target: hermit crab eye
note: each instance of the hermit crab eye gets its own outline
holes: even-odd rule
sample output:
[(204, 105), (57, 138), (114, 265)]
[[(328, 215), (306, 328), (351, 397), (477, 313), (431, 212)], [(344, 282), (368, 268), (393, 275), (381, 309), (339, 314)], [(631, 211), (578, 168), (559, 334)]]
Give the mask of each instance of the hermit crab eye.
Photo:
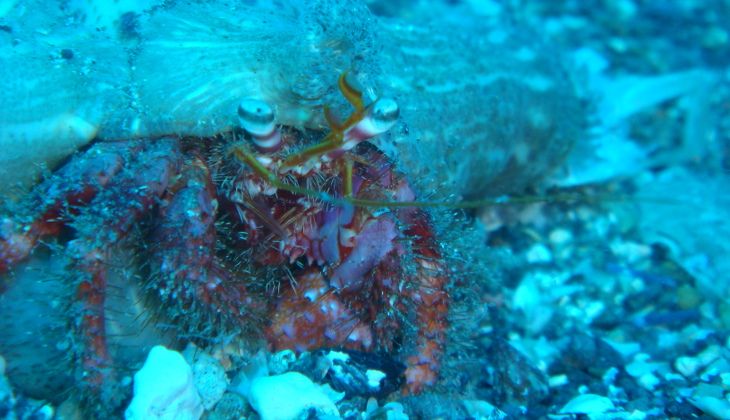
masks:
[(370, 117), (374, 126), (378, 132), (382, 133), (390, 129), (394, 125), (398, 118), (399, 114), (399, 109), (397, 104), (393, 99), (387, 98), (379, 98), (373, 105)]
[(280, 130), (276, 127), (274, 111), (269, 105), (260, 100), (249, 98), (241, 101), (237, 111), (241, 127), (250, 134), (251, 139), (259, 151), (264, 152), (276, 152), (282, 145), (282, 138)]
[(241, 101), (237, 111), (241, 127), (252, 135), (259, 137), (270, 135), (275, 129), (275, 115), (273, 109), (266, 103), (260, 100), (248, 98)]

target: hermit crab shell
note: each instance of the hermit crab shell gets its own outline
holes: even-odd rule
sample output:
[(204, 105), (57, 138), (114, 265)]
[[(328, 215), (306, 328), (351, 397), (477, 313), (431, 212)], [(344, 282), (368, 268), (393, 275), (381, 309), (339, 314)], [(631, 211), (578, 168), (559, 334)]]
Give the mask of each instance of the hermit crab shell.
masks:
[(452, 15), (433, 6), (409, 9), (398, 19), (374, 17), (363, 2), (327, 0), (242, 1), (238, 2), (137, 0), (115, 2), (111, 11), (102, 0), (70, 0), (53, 3), (31, 0), (3, 2), (0, 8), (0, 136), (0, 199), (22, 193), (46, 168), (52, 169), (60, 160), (94, 138), (104, 140), (177, 135), (207, 136), (229, 129), (237, 123), (237, 107), (244, 97), (264, 101), (273, 107), (278, 123), (301, 128), (324, 128), (323, 105), (346, 106), (336, 90), (337, 76), (346, 71), (356, 75), (362, 86), (376, 88), (379, 92), (365, 92), (368, 99), (391, 95), (400, 106), (399, 124), (376, 141), (416, 182), (417, 190), (435, 192), (434, 198), (446, 200), (475, 199), (517, 191), (541, 178), (561, 162), (582, 132), (582, 110), (556, 56), (524, 31), (461, 13), (457, 23), (443, 17)]
[(0, 24), (4, 30), (0, 32), (0, 133), (0, 196), (16, 187), (16, 183), (27, 184), (47, 165), (71, 153), (96, 135), (109, 113), (124, 106), (126, 101), (123, 87), (129, 79), (128, 65), (123, 54), (108, 48), (101, 48), (107, 41), (98, 33), (72, 31), (65, 27), (60, 10), (49, 10), (29, 4), (17, 4), (0, 17)]
[(207, 136), (229, 129), (236, 121), (236, 107), (242, 98), (255, 97), (274, 105), (279, 123), (300, 127), (321, 127), (322, 104), (335, 102), (335, 85), (339, 73), (352, 69), (365, 76), (378, 73), (373, 61), (370, 11), (362, 4), (345, 1), (299, 1), (226, 3), (182, 1), (165, 3), (153, 1), (119, 2), (113, 10), (104, 9), (96, 1), (38, 2), (9, 2), (0, 12), (0, 59), (0, 173), (0, 197), (34, 182), (41, 172), (92, 139), (114, 140), (135, 137), (153, 137), (170, 134)]
[[(451, 201), (464, 199), (475, 200), (518, 192), (535, 183), (560, 165), (582, 133), (584, 121), (582, 108), (569, 77), (560, 62), (560, 55), (524, 29), (501, 22), (491, 22), (484, 18), (444, 11), (435, 6), (409, 9), (409, 21), (381, 18), (380, 35), (390, 41), (385, 44), (382, 87), (389, 89), (399, 102), (404, 125), (393, 130), (391, 138), (398, 153), (398, 160), (420, 191), (432, 192), (432, 198)], [(445, 16), (459, 16), (458, 21), (452, 22)], [(417, 22), (430, 22), (427, 27)]]

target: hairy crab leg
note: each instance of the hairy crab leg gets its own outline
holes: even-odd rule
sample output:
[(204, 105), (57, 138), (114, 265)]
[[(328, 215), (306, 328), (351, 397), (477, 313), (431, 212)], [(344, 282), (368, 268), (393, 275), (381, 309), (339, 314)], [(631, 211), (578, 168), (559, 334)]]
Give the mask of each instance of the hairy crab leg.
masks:
[(70, 268), (72, 273), (79, 276), (77, 295), (81, 310), (81, 318), (77, 325), (82, 344), (80, 352), (82, 382), (89, 388), (89, 398), (93, 401), (98, 399), (103, 406), (113, 406), (118, 403), (119, 393), (115, 392), (115, 382), (107, 347), (106, 338), (104, 308), (106, 287), (108, 251), (109, 247), (125, 237), (140, 218), (158, 204), (159, 199), (166, 190), (171, 179), (178, 173), (182, 161), (177, 139), (167, 138), (154, 141), (148, 141), (136, 160), (127, 167), (103, 190), (98, 194), (72, 223), (77, 232), (77, 237), (68, 244), (71, 261)]
[[(410, 281), (403, 288), (400, 281), (390, 279), (391, 275), (402, 262), (398, 261), (393, 262), (388, 259), (393, 257), (393, 253), (381, 261), (378, 268), (382, 274), (376, 279), (382, 291), (390, 296), (398, 296), (401, 304), (413, 309), (418, 334), (412, 355), (407, 359), (406, 386), (409, 393), (417, 393), (427, 386), (433, 385), (437, 379), (446, 338), (448, 307), (449, 298), (446, 288), (448, 281), (448, 270), (444, 267), (429, 215), (424, 209), (413, 207), (398, 207), (395, 211), (404, 238), (409, 241), (414, 271)], [(373, 147), (364, 150), (363, 155), (368, 164), (359, 166), (358, 177), (360, 183), (358, 192), (366, 197), (371, 191), (389, 191), (388, 202), (412, 202), (414, 194), (407, 182), (394, 168), (388, 157)], [(380, 328), (377, 335), (390, 333)], [(385, 303), (394, 308), (398, 304)]]
[(406, 385), (411, 393), (420, 392), (424, 386), (432, 385), (436, 382), (446, 338), (448, 306), (449, 297), (445, 289), (448, 282), (448, 276), (432, 230), (428, 214), (423, 209), (405, 208), (399, 211), (399, 219), (409, 224), (404, 230), (405, 235), (411, 239), (411, 250), (415, 256), (415, 281), (405, 294), (407, 299), (415, 306), (418, 329), (418, 336), (415, 355), (409, 357), (406, 372)]
[(171, 195), (160, 209), (161, 220), (153, 235), (156, 243), (152, 258), (158, 271), (156, 281), (160, 283), (156, 288), (163, 299), (189, 306), (197, 302), (207, 305), (210, 313), (233, 317), (232, 321), (241, 324), (248, 322), (246, 315), (258, 306), (248, 294), (242, 280), (232, 278), (230, 274), (216, 259), (216, 232), (215, 221), (218, 204), (216, 189), (211, 178), (209, 168), (201, 158), (194, 158), (192, 162), (185, 167), (178, 182), (171, 190)]
[(41, 237), (51, 235), (57, 235), (63, 227), (70, 222), (73, 215), (78, 212), (78, 208), (90, 202), (110, 181), (123, 167), (130, 153), (135, 153), (142, 145), (138, 143), (130, 147), (130, 143), (107, 143), (102, 142), (94, 145), (88, 150), (75, 156), (60, 169), (33, 190), (29, 200), (19, 205), (31, 211), (31, 215), (21, 220), (13, 220), (6, 218), (0, 221), (0, 275), (6, 272), (29, 255)]

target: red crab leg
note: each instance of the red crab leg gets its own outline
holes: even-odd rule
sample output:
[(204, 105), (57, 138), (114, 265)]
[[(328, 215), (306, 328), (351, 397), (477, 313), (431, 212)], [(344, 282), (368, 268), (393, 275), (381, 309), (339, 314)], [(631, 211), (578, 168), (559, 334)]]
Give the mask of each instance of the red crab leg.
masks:
[(73, 222), (78, 237), (70, 242), (68, 247), (72, 261), (69, 269), (80, 277), (77, 293), (81, 308), (81, 317), (78, 327), (83, 346), (81, 350), (83, 384), (91, 388), (91, 396), (100, 396), (102, 403), (112, 403), (115, 397), (113, 375), (106, 342), (104, 307), (107, 272), (106, 265), (109, 247), (126, 236), (136, 221), (156, 205), (161, 195), (166, 191), (169, 181), (179, 170), (181, 156), (176, 139), (163, 139), (148, 142), (136, 161), (114, 178), (104, 190), (99, 193)]
[(434, 385), (437, 378), (446, 337), (448, 306), (449, 297), (445, 290), (448, 280), (447, 271), (442, 263), (442, 258), (435, 240), (428, 215), (422, 209), (406, 208), (399, 211), (400, 219), (410, 225), (404, 229), (405, 236), (412, 238), (411, 249), (415, 256), (416, 269), (415, 284), (406, 291), (407, 298), (415, 305), (418, 329), (418, 336), (415, 354), (408, 359), (406, 374), (406, 385), (411, 393), (419, 393), (424, 386)]
[[(448, 282), (448, 273), (444, 266), (428, 213), (423, 209), (411, 207), (404, 207), (397, 210), (397, 216), (402, 225), (402, 232), (409, 241), (415, 267), (415, 275), (410, 285), (401, 291), (398, 284), (386, 284), (382, 281), (388, 276), (381, 276), (381, 287), (393, 295), (401, 295), (409, 307), (415, 308), (416, 323), (418, 334), (414, 355), (407, 359), (406, 382), (407, 390), (412, 393), (418, 393), (426, 386), (432, 385), (436, 382), (445, 343), (449, 297), (445, 289)], [(361, 168), (360, 178), (364, 181), (360, 187), (363, 194), (373, 184), (380, 184), (381, 189), (391, 192), (393, 201), (412, 201), (414, 196), (413, 191), (401, 175), (395, 171), (389, 159), (381, 151), (371, 148), (364, 152), (363, 156), (368, 165)], [(386, 271), (395, 271), (398, 267), (388, 270), (389, 260), (385, 259), (379, 268)]]
[(58, 234), (63, 226), (67, 224), (80, 207), (88, 203), (124, 166), (126, 152), (130, 152), (128, 143), (97, 143), (86, 152), (77, 154), (59, 170), (35, 188), (30, 194), (30, 198), (21, 204), (18, 213), (22, 213), (24, 208), (30, 213), (28, 217), (16, 220), (5, 218), (0, 221), (0, 274), (5, 273), (20, 261), (28, 256), (42, 236)]
[(218, 204), (216, 191), (207, 164), (197, 157), (183, 171), (167, 202), (161, 209), (161, 221), (154, 234), (156, 248), (153, 254), (154, 264), (158, 267), (157, 288), (162, 298), (182, 303), (187, 310), (192, 305), (201, 302), (207, 306), (210, 313), (233, 317), (233, 320), (242, 323), (248, 321), (244, 315), (255, 306), (241, 281), (234, 281), (228, 271), (222, 267), (215, 257), (216, 243), (216, 233), (215, 220)]

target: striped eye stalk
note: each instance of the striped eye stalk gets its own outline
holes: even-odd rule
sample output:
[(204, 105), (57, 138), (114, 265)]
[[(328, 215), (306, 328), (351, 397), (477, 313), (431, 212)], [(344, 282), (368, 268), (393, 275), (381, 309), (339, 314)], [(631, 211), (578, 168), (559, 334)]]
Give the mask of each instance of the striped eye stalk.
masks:
[(396, 123), (399, 116), (399, 109), (397, 104), (393, 99), (387, 98), (380, 98), (372, 104), (365, 110), (366, 114), (362, 119), (345, 132), (344, 138), (345, 150), (352, 148), (358, 143), (387, 132)]
[(254, 144), (259, 151), (269, 153), (277, 151), (282, 145), (280, 129), (275, 125), (275, 113), (271, 106), (260, 100), (248, 98), (241, 101), (237, 111), (241, 128), (251, 135)]

